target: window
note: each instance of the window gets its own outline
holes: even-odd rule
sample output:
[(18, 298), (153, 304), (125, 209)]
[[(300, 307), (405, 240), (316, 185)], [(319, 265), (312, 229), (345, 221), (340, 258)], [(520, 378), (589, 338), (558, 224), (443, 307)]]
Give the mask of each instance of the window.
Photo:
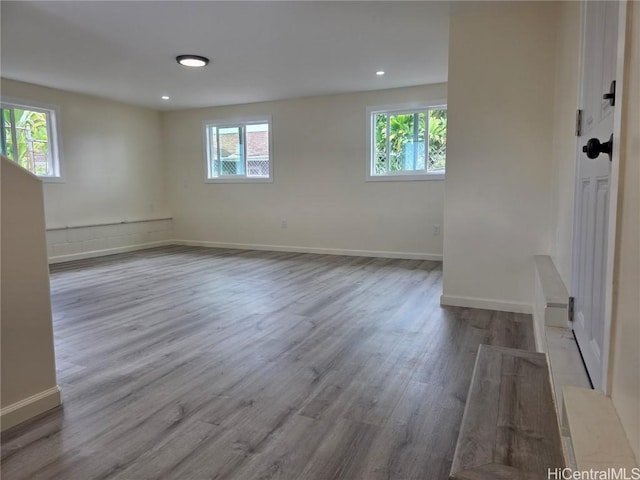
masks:
[(2, 154), (36, 175), (46, 179), (60, 179), (61, 172), (58, 154), (56, 123), (56, 110), (52, 107), (44, 107), (23, 102), (9, 102), (1, 101), (0, 106), (0, 113), (2, 120), (2, 127), (0, 135), (0, 147)]
[(209, 122), (205, 123), (206, 153), (206, 182), (259, 182), (272, 181), (273, 165), (271, 151), (271, 119), (263, 117), (259, 119), (241, 120), (221, 122)]
[(412, 105), (368, 108), (367, 112), (368, 124), (368, 139), (367, 180), (397, 180), (440, 179), (444, 178), (446, 158), (447, 108), (441, 102), (433, 105)]

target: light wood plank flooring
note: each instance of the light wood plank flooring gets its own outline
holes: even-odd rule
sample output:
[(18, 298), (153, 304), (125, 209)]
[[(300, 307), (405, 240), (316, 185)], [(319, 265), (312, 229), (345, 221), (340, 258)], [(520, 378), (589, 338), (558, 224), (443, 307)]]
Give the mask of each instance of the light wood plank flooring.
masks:
[(533, 350), (531, 316), (440, 306), (441, 266), (439, 262), (177, 247), (168, 247), (54, 266), (51, 277), (58, 378), (64, 397), (64, 407), (2, 435), (2, 479), (195, 479), (438, 480), (448, 476), (478, 345), (484, 343)]

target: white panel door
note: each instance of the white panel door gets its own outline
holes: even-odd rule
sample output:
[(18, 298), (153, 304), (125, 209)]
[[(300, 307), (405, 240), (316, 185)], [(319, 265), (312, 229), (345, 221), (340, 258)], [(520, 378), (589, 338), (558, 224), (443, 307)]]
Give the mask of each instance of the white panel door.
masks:
[[(590, 158), (583, 148), (590, 139), (595, 146), (595, 139), (602, 143), (608, 142), (613, 132), (614, 124), (614, 106), (602, 96), (610, 92), (611, 83), (615, 78), (617, 56), (618, 2), (600, 1), (586, 1), (583, 5), (584, 11), (581, 84), (581, 99), (582, 119), (578, 158), (576, 193), (576, 219), (574, 245), (574, 275), (573, 290), (575, 311), (573, 328), (592, 382), (596, 389), (603, 389), (603, 380), (605, 328), (605, 274), (606, 270), (609, 202), (609, 185), (611, 166), (610, 155), (601, 152), (596, 158)], [(597, 153), (594, 147), (591, 152), (592, 157)]]

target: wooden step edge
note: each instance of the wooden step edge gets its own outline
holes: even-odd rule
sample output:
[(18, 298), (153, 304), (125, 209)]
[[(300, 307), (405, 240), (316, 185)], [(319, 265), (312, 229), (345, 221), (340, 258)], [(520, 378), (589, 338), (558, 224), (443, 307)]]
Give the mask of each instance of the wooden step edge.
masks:
[[(470, 422), (469, 418), (474, 407), (467, 401), (464, 411), (459, 435), (449, 476), (449, 480), (501, 479), (504, 472), (505, 477), (513, 480), (546, 479), (546, 473), (536, 473), (517, 470), (509, 466), (496, 464), (491, 462), (492, 456), (489, 451), (485, 451), (475, 459), (480, 461), (483, 455), (487, 464), (480, 463), (474, 466), (463, 460), (468, 458), (469, 439), (466, 437)], [(558, 468), (562, 468), (567, 464), (564, 449), (562, 445), (558, 408), (553, 390), (549, 365), (545, 353), (488, 345), (480, 345), (477, 356), (467, 397), (467, 400), (475, 389), (481, 384), (485, 387), (501, 379), (485, 378), (479, 378), (486, 372), (478, 373), (487, 367), (480, 368), (484, 358), (495, 354), (524, 358), (544, 368), (544, 377), (543, 381), (547, 383), (549, 401), (552, 408), (554, 424), (554, 433), (558, 446), (557, 452), (561, 460)], [(480, 446), (476, 441), (471, 443)]]

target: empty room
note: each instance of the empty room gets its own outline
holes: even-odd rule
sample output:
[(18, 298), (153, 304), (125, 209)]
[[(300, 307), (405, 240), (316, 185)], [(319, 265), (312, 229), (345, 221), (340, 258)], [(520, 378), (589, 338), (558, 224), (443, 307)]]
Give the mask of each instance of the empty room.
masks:
[(3, 479), (458, 480), (499, 479), (640, 478), (640, 1), (623, 1), (4, 1), (0, 2), (0, 133), (1, 163), (0, 472)]

